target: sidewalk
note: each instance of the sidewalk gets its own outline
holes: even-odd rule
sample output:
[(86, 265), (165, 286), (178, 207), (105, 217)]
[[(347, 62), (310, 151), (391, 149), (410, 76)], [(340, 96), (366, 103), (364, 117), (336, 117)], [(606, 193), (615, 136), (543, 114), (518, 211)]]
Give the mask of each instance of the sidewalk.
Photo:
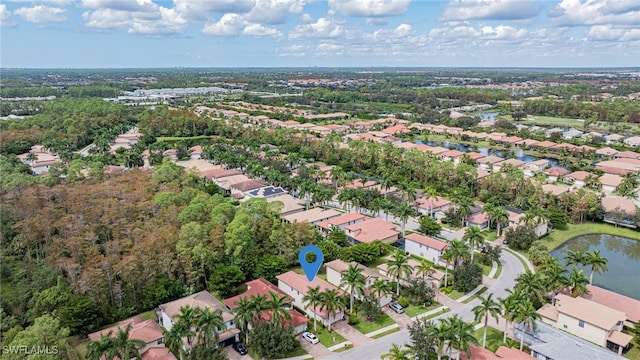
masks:
[(347, 321), (338, 321), (332, 325), (332, 330), (335, 331), (353, 344), (354, 347), (356, 347), (366, 343), (372, 341), (372, 339), (364, 335), (354, 328), (349, 325)]
[(435, 300), (439, 303), (443, 305), (452, 310), (454, 310), (462, 306), (464, 306), (464, 304), (452, 299), (440, 291), (437, 295)]

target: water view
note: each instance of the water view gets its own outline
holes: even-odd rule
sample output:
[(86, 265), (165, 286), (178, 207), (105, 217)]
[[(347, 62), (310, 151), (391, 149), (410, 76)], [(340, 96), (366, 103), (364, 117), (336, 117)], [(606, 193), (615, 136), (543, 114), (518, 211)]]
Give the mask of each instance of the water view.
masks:
[[(551, 252), (551, 256), (559, 258), (563, 261), (568, 251), (587, 251), (600, 250), (600, 255), (608, 259), (608, 271), (601, 274), (595, 273), (593, 280), (594, 285), (640, 300), (640, 241), (618, 236), (606, 234), (590, 234), (576, 237), (570, 240), (555, 250)], [(586, 275), (590, 275), (590, 268), (579, 267), (583, 268)]]

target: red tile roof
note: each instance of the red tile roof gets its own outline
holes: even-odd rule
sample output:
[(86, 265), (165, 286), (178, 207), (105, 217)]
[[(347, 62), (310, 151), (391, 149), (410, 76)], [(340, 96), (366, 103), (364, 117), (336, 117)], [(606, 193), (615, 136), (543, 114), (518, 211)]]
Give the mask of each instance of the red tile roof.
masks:
[(235, 308), (236, 304), (241, 298), (262, 295), (269, 297), (271, 292), (275, 292), (281, 296), (287, 297), (289, 301), (292, 301), (290, 297), (276, 286), (270, 282), (263, 278), (259, 278), (245, 283), (247, 286), (247, 290), (241, 294), (224, 300), (225, 305), (226, 305), (231, 309)]
[(625, 313), (629, 321), (636, 323), (640, 322), (640, 301), (593, 285), (587, 285), (588, 294), (581, 296), (584, 298), (608, 307)]
[(535, 360), (535, 358), (528, 354), (515, 348), (508, 348), (504, 346), (500, 346), (495, 353), (499, 358), (511, 360)]
[(584, 181), (587, 177), (591, 175), (591, 173), (584, 171), (577, 171), (568, 175), (569, 178), (580, 181)]
[(484, 212), (472, 216), (467, 219), (469, 223), (478, 224), (483, 224), (487, 222), (488, 222), (489, 218), (488, 214)]
[(547, 169), (546, 168), (543, 172), (545, 175), (550, 176), (561, 176), (566, 175), (570, 173), (568, 170), (561, 168), (556, 167), (552, 167)]
[(176, 357), (172, 354), (168, 348), (164, 347), (153, 347), (148, 349), (142, 354), (141, 359), (144, 360), (176, 360)]
[(151, 343), (163, 338), (162, 330), (155, 320), (145, 320), (139, 316), (138, 316), (122, 321), (116, 325), (88, 335), (88, 338), (92, 341), (98, 340), (103, 336), (117, 337), (118, 329), (126, 330), (127, 326), (131, 325), (131, 328), (129, 332), (129, 339), (135, 339), (140, 340), (147, 344)]
[(370, 243), (376, 240), (386, 239), (398, 235), (399, 233), (396, 229), (396, 225), (379, 218), (366, 219), (367, 220), (350, 225), (346, 227), (349, 236), (362, 243)]
[(451, 202), (439, 196), (435, 196), (437, 197), (423, 198), (414, 201), (411, 205), (430, 210), (434, 208), (438, 208), (451, 204)]
[(550, 141), (543, 141), (535, 144), (536, 147), (546, 148), (550, 148), (557, 145), (555, 144), (557, 143)]
[(449, 245), (445, 242), (426, 236), (415, 233), (411, 233), (413, 234), (406, 235), (405, 238), (415, 242), (440, 251), (446, 249)]
[(477, 160), (484, 157), (486, 156), (482, 154), (477, 152), (469, 152), (465, 154), (470, 158), (474, 160)]

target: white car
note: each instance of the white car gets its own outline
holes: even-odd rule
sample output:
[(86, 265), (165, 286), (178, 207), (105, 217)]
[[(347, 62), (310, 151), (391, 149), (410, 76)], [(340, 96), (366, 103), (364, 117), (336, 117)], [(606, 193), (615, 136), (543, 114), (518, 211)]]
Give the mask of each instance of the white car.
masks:
[(317, 344), (319, 341), (318, 337), (312, 333), (308, 332), (304, 332), (302, 335), (303, 338), (312, 344)]

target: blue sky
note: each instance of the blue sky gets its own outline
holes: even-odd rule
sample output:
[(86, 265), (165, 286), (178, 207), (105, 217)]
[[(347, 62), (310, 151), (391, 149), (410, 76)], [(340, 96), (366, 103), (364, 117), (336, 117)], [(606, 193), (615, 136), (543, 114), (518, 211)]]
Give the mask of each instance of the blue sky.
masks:
[(0, 3), (1, 45), (0, 65), (5, 68), (35, 68), (207, 67), (406, 66), (442, 67), (621, 67), (640, 66), (640, 0), (563, 0), (557, 1), (513, 0), (462, 0), (440, 1), (392, 0), (190, 0), (155, 1), (149, 0), (4, 0)]

